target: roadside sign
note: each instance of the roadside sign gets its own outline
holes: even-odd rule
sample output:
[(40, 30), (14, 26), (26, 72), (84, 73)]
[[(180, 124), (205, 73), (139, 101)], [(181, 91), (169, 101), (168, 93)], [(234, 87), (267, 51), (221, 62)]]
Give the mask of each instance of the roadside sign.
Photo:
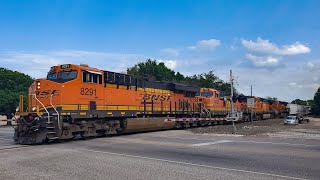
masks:
[(255, 107), (255, 99), (253, 98), (247, 98), (247, 106), (248, 108), (252, 108)]

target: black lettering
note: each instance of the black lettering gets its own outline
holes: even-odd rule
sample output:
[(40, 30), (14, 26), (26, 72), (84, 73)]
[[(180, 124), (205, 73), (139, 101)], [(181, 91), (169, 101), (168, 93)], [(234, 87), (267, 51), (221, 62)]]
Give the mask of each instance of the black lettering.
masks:
[(159, 95), (152, 95), (152, 99), (154, 100), (158, 100), (159, 99)]
[(96, 89), (88, 88), (80, 88), (80, 93), (81, 95), (94, 96), (97, 98), (97, 90)]
[(85, 88), (85, 95), (89, 95), (89, 89), (87, 88)]
[(59, 66), (62, 68), (60, 69), (65, 69), (70, 68), (70, 64), (66, 64)]
[(168, 96), (167, 99), (167, 101), (171, 100), (171, 96)]
[(143, 99), (145, 100), (149, 100), (151, 95), (149, 94), (145, 94)]
[(54, 90), (50, 93), (53, 94), (58, 94), (60, 92), (58, 90)]
[(166, 100), (166, 96), (164, 95), (163, 94), (160, 98), (160, 101), (165, 101)]
[(50, 94), (50, 90), (44, 90), (46, 91), (42, 91), (40, 95), (43, 96), (49, 95)]

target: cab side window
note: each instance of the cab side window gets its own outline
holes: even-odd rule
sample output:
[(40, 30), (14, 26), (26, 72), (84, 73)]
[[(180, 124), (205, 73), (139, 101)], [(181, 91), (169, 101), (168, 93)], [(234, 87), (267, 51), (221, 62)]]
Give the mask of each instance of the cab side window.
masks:
[(86, 71), (83, 71), (82, 76), (82, 82), (87, 83), (103, 84), (102, 83), (102, 75), (100, 74), (91, 73)]

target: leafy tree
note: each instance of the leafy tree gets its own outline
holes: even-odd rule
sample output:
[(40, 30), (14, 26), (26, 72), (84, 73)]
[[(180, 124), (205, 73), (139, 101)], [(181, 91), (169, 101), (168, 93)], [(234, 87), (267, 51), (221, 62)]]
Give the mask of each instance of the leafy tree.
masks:
[[(19, 96), (23, 94), (26, 98), (28, 92), (28, 88), (33, 81), (33, 79), (29, 76), (22, 73), (16, 71), (12, 71), (4, 68), (0, 68), (0, 113), (5, 113), (9, 118), (11, 115), (15, 110), (19, 103)], [(25, 106), (26, 108), (26, 103)]]
[(185, 80), (184, 74), (183, 76), (180, 72), (177, 72), (175, 75), (174, 80), (178, 82), (181, 82)]
[(320, 115), (320, 87), (315, 94), (314, 97), (312, 107), (312, 112), (316, 115)]
[(127, 73), (135, 76), (138, 77), (154, 81), (171, 81), (174, 79), (175, 73), (175, 72), (168, 68), (167, 68), (163, 62), (157, 63), (156, 60), (153, 60), (149, 59), (145, 62), (141, 62), (137, 64), (132, 67), (127, 69)]
[(310, 106), (313, 104), (313, 100), (306, 100), (296, 99), (294, 100), (290, 103), (296, 104)]

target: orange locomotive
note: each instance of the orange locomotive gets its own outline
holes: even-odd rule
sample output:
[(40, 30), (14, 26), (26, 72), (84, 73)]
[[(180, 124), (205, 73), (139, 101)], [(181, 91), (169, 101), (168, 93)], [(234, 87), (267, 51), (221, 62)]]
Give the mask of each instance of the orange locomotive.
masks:
[(226, 97), (221, 97), (220, 95), (220, 91), (217, 90), (212, 88), (200, 88), (200, 92), (198, 93), (196, 97), (196, 101), (202, 104), (202, 109), (205, 109), (209, 111), (213, 117), (224, 117), (227, 115), (231, 108), (231, 104), (229, 100), (228, 101)]
[[(245, 96), (241, 95), (232, 99), (235, 105), (235, 111), (243, 113), (242, 114), (240, 121), (250, 121), (251, 109), (253, 113), (253, 119), (256, 120), (284, 117), (287, 115), (286, 102), (283, 102), (274, 100), (266, 100), (266, 99), (254, 96)], [(220, 92), (212, 88), (201, 88), (200, 93), (196, 95), (196, 100), (202, 104), (203, 108), (208, 110), (213, 117), (226, 117), (230, 111), (231, 107), (230, 97), (220, 97)], [(255, 106), (252, 108), (247, 108), (247, 98), (254, 98), (255, 102)]]
[(174, 83), (152, 82), (139, 79), (129, 75), (100, 70), (95, 68), (91, 68), (86, 65), (63, 64), (63, 65), (51, 67), (46, 79), (36, 79), (29, 88), (28, 105), (28, 112), (23, 112), (23, 98), (21, 97), (19, 114), (21, 117), (15, 130), (15, 141), (22, 144), (30, 144), (39, 143), (50, 140), (61, 139), (69, 139), (74, 137), (78, 134), (85, 137), (126, 132), (174, 128), (177, 123), (165, 121), (166, 117), (200, 117), (200, 107), (195, 101), (195, 95), (199, 90), (196, 88)]
[[(24, 99), (21, 95), (18, 115), (21, 117), (17, 120), (14, 137), (15, 142), (22, 144), (33, 144), (56, 140), (71, 139), (79, 135), (83, 137), (88, 137), (103, 136), (107, 134), (116, 134), (128, 132), (136, 132), (165, 129), (180, 128), (187, 128), (191, 126), (199, 126), (210, 125), (222, 122), (227, 119), (231, 109), (231, 101), (226, 97), (221, 97), (219, 91), (211, 88), (202, 88), (200, 89), (176, 83), (160, 82), (152, 82), (137, 78), (130, 75), (101, 70), (83, 65), (65, 64), (51, 67), (46, 79), (36, 79), (29, 88), (28, 103), (28, 110), (24, 112), (23, 103)], [(274, 117), (275, 112), (280, 113), (285, 112), (285, 107), (282, 102), (275, 101), (270, 104), (261, 98), (255, 97), (256, 105), (253, 109), (255, 113), (254, 119), (268, 118), (267, 115)], [(233, 99), (236, 110), (244, 114), (239, 120), (248, 120), (249, 110), (246, 105), (246, 96), (241, 96)]]

